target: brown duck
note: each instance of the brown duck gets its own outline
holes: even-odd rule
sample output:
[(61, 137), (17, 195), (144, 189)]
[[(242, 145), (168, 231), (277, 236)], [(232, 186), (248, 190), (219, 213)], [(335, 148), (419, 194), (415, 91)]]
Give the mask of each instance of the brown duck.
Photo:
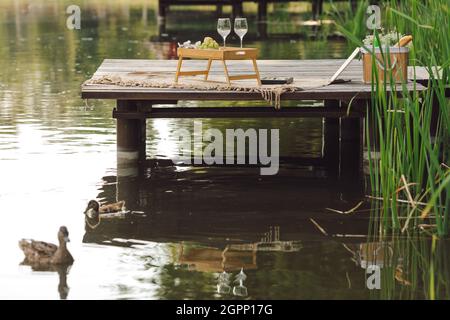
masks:
[(115, 213), (120, 212), (125, 210), (125, 201), (119, 201), (119, 202), (106, 205), (102, 205), (100, 206), (99, 202), (95, 200), (90, 200), (88, 203), (87, 207), (84, 212), (84, 213), (87, 217), (88, 218), (93, 220), (94, 221), (98, 221), (99, 219), (100, 214)]
[(71, 264), (75, 261), (67, 248), (67, 242), (69, 242), (69, 234), (67, 229), (65, 226), (61, 226), (58, 233), (59, 247), (53, 244), (39, 241), (23, 239), (19, 241), (19, 246), (25, 255), (25, 259), (24, 263), (34, 265), (52, 265)]

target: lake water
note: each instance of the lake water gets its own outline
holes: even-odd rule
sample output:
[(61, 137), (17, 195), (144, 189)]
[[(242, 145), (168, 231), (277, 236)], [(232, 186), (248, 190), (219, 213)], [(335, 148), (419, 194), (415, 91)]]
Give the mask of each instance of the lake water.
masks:
[[(380, 298), (379, 291), (366, 289), (365, 245), (369, 219), (367, 203), (362, 204), (359, 215), (341, 215), (326, 208), (347, 211), (365, 198), (364, 179), (338, 179), (323, 166), (284, 162), (277, 176), (261, 177), (256, 168), (198, 167), (176, 167), (163, 164), (142, 169), (137, 177), (116, 177), (115, 120), (111, 118), (112, 101), (83, 101), (80, 97), (80, 84), (88, 79), (105, 58), (132, 58), (163, 59), (173, 57), (173, 43), (155, 41), (159, 37), (156, 17), (157, 1), (118, 1), (111, 4), (104, 1), (7, 1), (0, 2), (0, 202), (1, 212), (0, 235), (2, 254), (0, 269), (0, 298), (55, 299), (347, 299)], [(322, 119), (250, 120), (223, 120), (204, 120), (204, 126), (218, 128), (280, 128), (282, 157), (319, 159), (322, 151)], [(335, 40), (329, 42), (275, 37), (257, 42), (251, 22), (248, 45), (260, 47), (262, 59), (344, 58), (347, 51), (346, 42)], [(76, 261), (68, 270), (35, 270), (21, 263), (23, 255), (16, 242), (24, 237), (54, 242), (60, 225), (68, 226), (71, 240), (69, 248)], [(175, 129), (192, 126), (192, 120), (157, 120), (147, 121), (148, 158), (172, 157), (177, 149), (177, 143), (171, 135)], [(145, 215), (104, 223), (92, 230), (85, 223), (83, 212), (90, 198), (109, 203), (126, 198), (128, 210), (142, 211)], [(186, 22), (175, 12), (167, 27), (176, 31), (180, 40), (192, 39), (193, 34), (213, 35), (218, 41), (214, 18), (199, 13), (198, 23)], [(66, 6), (73, 3), (81, 5), (82, 29), (71, 31), (66, 28)], [(232, 275), (229, 285), (221, 284), (217, 277), (224, 271)], [(242, 284), (232, 281), (242, 268), (247, 277)], [(289, 17), (284, 11), (280, 16), (289, 22)], [(326, 231), (327, 235), (320, 231), (315, 222)]]

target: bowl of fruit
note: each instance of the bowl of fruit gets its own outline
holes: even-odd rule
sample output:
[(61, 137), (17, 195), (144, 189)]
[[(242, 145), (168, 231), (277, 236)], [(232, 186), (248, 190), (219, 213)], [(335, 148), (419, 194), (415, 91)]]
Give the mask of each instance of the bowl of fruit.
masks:
[(210, 49), (217, 50), (219, 49), (219, 45), (213, 38), (209, 37), (205, 37), (202, 43), (202, 41), (198, 41), (194, 43), (193, 43), (189, 40), (188, 40), (183, 43), (178, 43), (178, 47), (180, 48), (193, 49)]

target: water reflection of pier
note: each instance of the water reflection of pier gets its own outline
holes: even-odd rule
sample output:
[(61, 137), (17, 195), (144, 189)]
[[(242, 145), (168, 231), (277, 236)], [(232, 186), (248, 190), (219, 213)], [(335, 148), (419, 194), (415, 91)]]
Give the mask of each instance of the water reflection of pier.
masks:
[(107, 202), (112, 202), (118, 199), (126, 201), (127, 209), (145, 212), (146, 217), (138, 216), (106, 223), (93, 230), (87, 229), (86, 242), (101, 242), (105, 239), (120, 238), (129, 238), (162, 242), (193, 241), (224, 249), (228, 244), (230, 249), (244, 251), (295, 251), (300, 247), (298, 242), (318, 232), (309, 220), (312, 216), (326, 226), (330, 233), (354, 234), (359, 224), (363, 234), (367, 231), (367, 217), (352, 217), (331, 215), (325, 208), (347, 209), (363, 197), (363, 181), (359, 179), (343, 180), (323, 173), (312, 176), (309, 168), (282, 168), (277, 176), (260, 177), (258, 168), (199, 167), (187, 168), (153, 163), (149, 166), (140, 167), (138, 176), (113, 176), (103, 177), (104, 183), (97, 198)]
[[(226, 272), (235, 275), (243, 268), (249, 279), (244, 285), (255, 299), (260, 293), (258, 287), (267, 288), (260, 292), (278, 292), (271, 287), (286, 277), (294, 281), (318, 273), (330, 281), (336, 282), (336, 272), (343, 276), (348, 271), (353, 282), (359, 284), (364, 271), (351, 261), (352, 255), (342, 248), (341, 243), (361, 243), (365, 238), (355, 237), (335, 238), (332, 234), (366, 234), (368, 227), (368, 214), (342, 215), (331, 213), (324, 208), (348, 209), (363, 198), (362, 180), (343, 181), (329, 176), (317, 165), (315, 176), (300, 166), (282, 168), (278, 176), (260, 177), (258, 168), (225, 168), (221, 167), (181, 168), (162, 163), (140, 168), (138, 176), (105, 176), (97, 197), (100, 201), (110, 203), (118, 199), (126, 201), (128, 210), (143, 211), (146, 216), (138, 215), (116, 220), (109, 220), (92, 230), (87, 225), (83, 242), (134, 247), (144, 245), (143, 249), (151, 255), (153, 246), (164, 247), (173, 266), (167, 267), (190, 288), (198, 285), (199, 278), (213, 284), (218, 273)], [(331, 236), (322, 235), (310, 221), (311, 216), (322, 225)], [(235, 282), (217, 287), (217, 292), (233, 292)], [(274, 278), (273, 268), (280, 275), (282, 279)]]
[(178, 262), (187, 265), (197, 271), (215, 272), (228, 271), (226, 272), (241, 270), (239, 269), (249, 270), (257, 268), (257, 252), (297, 252), (301, 250), (302, 246), (301, 241), (294, 241), (280, 240), (280, 226), (270, 226), (270, 230), (264, 234), (260, 241), (249, 243), (241, 243), (227, 244), (224, 249), (220, 248), (206, 247), (194, 247), (189, 245), (187, 251), (182, 243), (179, 244), (179, 255)]

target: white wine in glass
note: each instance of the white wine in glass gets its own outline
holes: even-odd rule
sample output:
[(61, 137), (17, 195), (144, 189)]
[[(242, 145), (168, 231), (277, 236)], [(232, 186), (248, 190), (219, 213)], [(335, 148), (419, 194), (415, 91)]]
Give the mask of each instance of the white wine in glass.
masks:
[(230, 34), (231, 30), (231, 23), (229, 18), (219, 18), (218, 20), (217, 29), (218, 33), (222, 36), (224, 45), (224, 49), (226, 46), (226, 37)]
[(247, 19), (245, 18), (236, 18), (234, 22), (234, 31), (238, 36), (240, 39), (240, 47), (243, 48), (243, 38), (248, 31)]

